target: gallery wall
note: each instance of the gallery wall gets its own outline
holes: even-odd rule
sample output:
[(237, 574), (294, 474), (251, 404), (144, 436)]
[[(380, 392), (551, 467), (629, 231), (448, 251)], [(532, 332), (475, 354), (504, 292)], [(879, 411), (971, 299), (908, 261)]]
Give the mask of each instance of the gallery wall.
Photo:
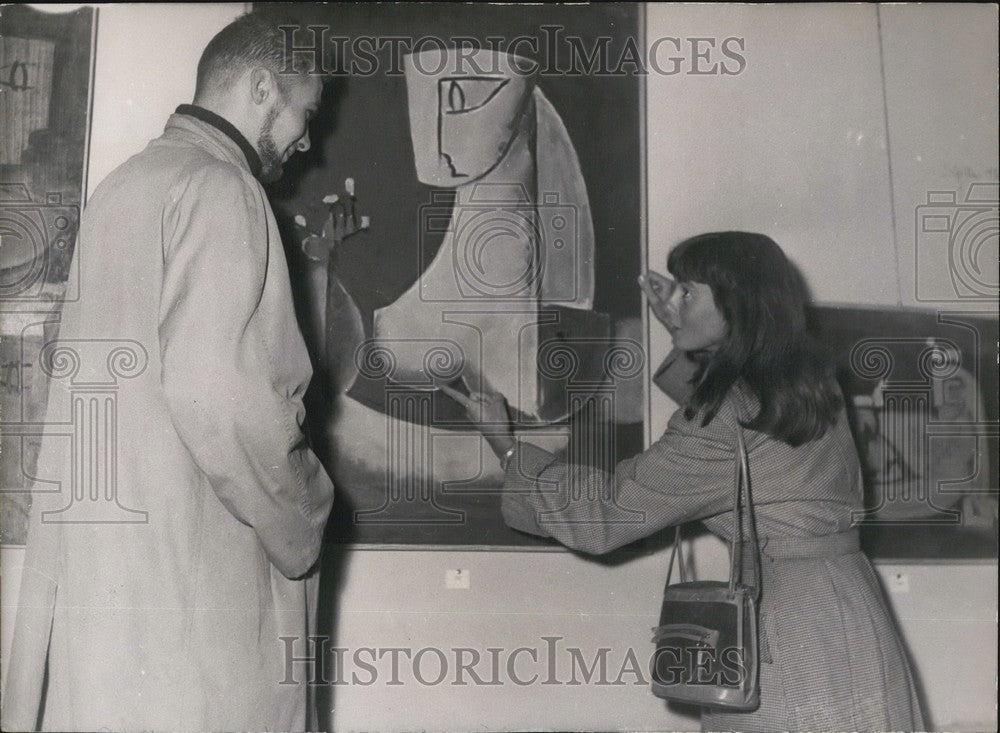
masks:
[(180, 4), (125, 4), (99, 7), (97, 52), (96, 56), (88, 185), (88, 195), (119, 164), (145, 147), (149, 140), (161, 133), (167, 118), (179, 104), (188, 103), (193, 99), (198, 58), (207, 43), (219, 29), (249, 8), (247, 3), (184, 3)]
[[(660, 269), (670, 244), (695, 231), (733, 227), (762, 229), (776, 237), (803, 270), (817, 298), (827, 302), (878, 305), (912, 304), (907, 271), (907, 217), (893, 214), (893, 200), (920, 198), (919, 184), (898, 184), (889, 169), (889, 150), (930, 144), (920, 155), (946, 167), (978, 166), (997, 159), (995, 119), (996, 10), (972, 8), (933, 16), (918, 8), (876, 9), (870, 6), (728, 7), (648, 6), (646, 42), (665, 37), (745, 37), (746, 69), (734, 76), (651, 75), (647, 80), (647, 260)], [(628, 649), (647, 654), (666, 562), (664, 550), (654, 548), (601, 563), (566, 551), (485, 552), (425, 549), (341, 549), (327, 555), (327, 628), (334, 632), (333, 645), (354, 651), (362, 647), (454, 650), (500, 648), (506, 661), (517, 648), (532, 650), (521, 654), (514, 670), (524, 681), (539, 673), (538, 684), (517, 685), (504, 667), (502, 685), (455, 684), (454, 672), (437, 685), (406, 678), (406, 684), (351, 684), (328, 687), (321, 698), (335, 730), (591, 729), (678, 730), (698, 728), (694, 717), (669, 709), (627, 674), (613, 684), (574, 683), (570, 646), (578, 649), (588, 663), (606, 647), (610, 682), (618, 678)], [(209, 36), (244, 9), (240, 5), (166, 7), (104, 6), (100, 8), (89, 188), (158, 133), (172, 108), (191, 99), (196, 59)], [(992, 563), (879, 565), (914, 659), (933, 727), (964, 730), (995, 728), (996, 562)], [(4, 547), (2, 560), (3, 652), (7, 651), (23, 549)], [(928, 84), (928, 95), (942, 94), (955, 118), (894, 124), (894, 113), (913, 120), (917, 90)], [(974, 75), (937, 75), (940, 68), (981, 68), (985, 58), (992, 64), (992, 105), (967, 102), (982, 96)], [(704, 540), (695, 546), (700, 577), (720, 576), (726, 560), (718, 544)], [(674, 405), (651, 393), (649, 435), (660, 434)], [(954, 158), (935, 146), (943, 131), (968, 123)], [(651, 328), (649, 342), (652, 364), (670, 348), (662, 333)], [(546, 685), (546, 655), (556, 648), (555, 684)], [(933, 56), (923, 71), (911, 63), (926, 47)], [(894, 91), (884, 96), (883, 66)], [(428, 661), (426, 678), (436, 678), (434, 662)], [(907, 62), (889, 60), (890, 48)]]

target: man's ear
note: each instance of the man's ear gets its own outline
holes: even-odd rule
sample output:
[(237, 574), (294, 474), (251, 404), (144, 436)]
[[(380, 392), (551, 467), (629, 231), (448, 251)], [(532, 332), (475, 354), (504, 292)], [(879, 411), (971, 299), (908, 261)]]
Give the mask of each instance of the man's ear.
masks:
[(250, 76), (251, 92), (251, 98), (254, 104), (262, 104), (268, 100), (274, 93), (276, 81), (273, 74), (270, 70), (263, 67), (256, 67), (252, 69)]

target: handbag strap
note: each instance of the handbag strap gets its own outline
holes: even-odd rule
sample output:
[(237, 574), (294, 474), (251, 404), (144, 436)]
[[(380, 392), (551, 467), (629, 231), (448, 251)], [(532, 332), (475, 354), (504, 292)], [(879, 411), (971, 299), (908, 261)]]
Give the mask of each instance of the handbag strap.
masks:
[(753, 576), (753, 587), (755, 596), (759, 596), (761, 575), (759, 542), (757, 537), (755, 515), (751, 495), (748, 461), (742, 426), (737, 419), (736, 426), (737, 450), (734, 482), (733, 523), (731, 535), (731, 562), (729, 586), (730, 592), (734, 592), (737, 584), (742, 581), (743, 546), (743, 513), (740, 500), (745, 498), (746, 513), (751, 544)]
[(675, 557), (679, 557), (679, 563), (680, 583), (686, 582), (686, 570), (683, 555), (681, 531), (681, 524), (675, 527), (674, 539), (665, 586), (669, 588), (674, 565)]
[[(742, 561), (743, 543), (741, 499), (744, 494), (749, 526), (749, 533), (753, 548), (753, 568), (755, 597), (760, 595), (760, 560), (755, 518), (751, 497), (747, 453), (744, 440), (742, 425), (737, 421), (736, 426), (736, 455), (734, 465), (733, 526), (731, 534), (730, 556), (731, 560), (729, 587), (730, 592), (735, 592), (736, 586), (742, 579)], [(686, 571), (683, 554), (681, 525), (677, 525), (666, 579), (665, 588), (670, 586), (675, 559), (679, 559), (680, 566), (680, 583), (686, 582)]]

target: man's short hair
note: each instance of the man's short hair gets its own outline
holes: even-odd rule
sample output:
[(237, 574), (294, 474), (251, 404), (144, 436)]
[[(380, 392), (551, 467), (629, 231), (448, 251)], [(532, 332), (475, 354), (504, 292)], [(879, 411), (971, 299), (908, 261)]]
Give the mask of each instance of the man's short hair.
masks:
[(288, 73), (291, 68), (301, 74), (308, 70), (292, 64), (292, 54), (287, 45), (285, 32), (280, 29), (282, 25), (295, 25), (286, 19), (254, 13), (249, 13), (238, 18), (220, 31), (213, 37), (204, 50), (198, 64), (195, 96), (217, 89), (223, 89), (231, 85), (247, 70), (260, 66), (270, 69), (278, 76), (279, 83), (284, 89), (293, 76)]

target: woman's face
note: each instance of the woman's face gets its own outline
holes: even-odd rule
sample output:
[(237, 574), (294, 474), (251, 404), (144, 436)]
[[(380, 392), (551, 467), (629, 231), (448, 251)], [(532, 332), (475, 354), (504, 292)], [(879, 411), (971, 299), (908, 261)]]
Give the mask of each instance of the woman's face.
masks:
[(674, 288), (667, 303), (667, 312), (671, 322), (667, 327), (672, 337), (674, 346), (685, 351), (713, 350), (719, 346), (727, 334), (728, 326), (723, 315), (716, 305), (712, 291), (709, 285), (703, 283), (679, 281)]

